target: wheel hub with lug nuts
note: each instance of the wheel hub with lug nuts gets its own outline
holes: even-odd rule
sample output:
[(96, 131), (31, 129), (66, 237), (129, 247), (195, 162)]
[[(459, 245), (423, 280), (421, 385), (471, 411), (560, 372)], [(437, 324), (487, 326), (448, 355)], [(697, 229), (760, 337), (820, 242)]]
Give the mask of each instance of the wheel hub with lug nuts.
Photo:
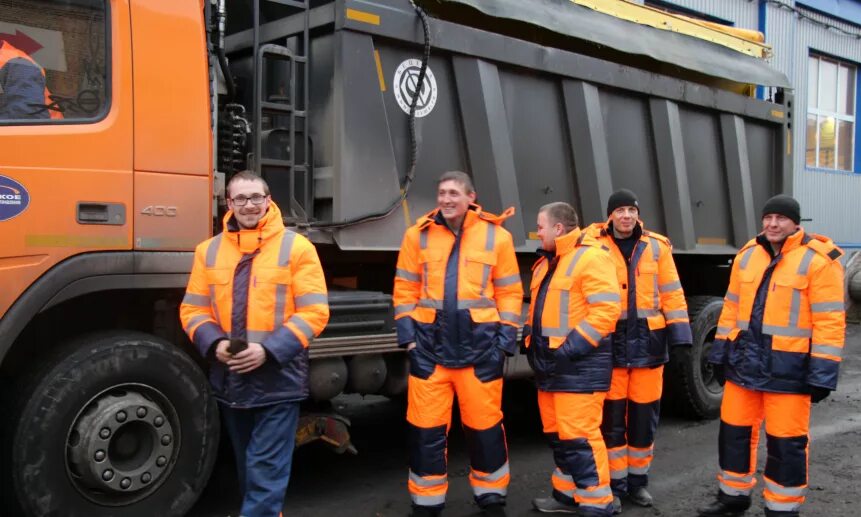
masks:
[(69, 465), (78, 486), (113, 497), (116, 503), (122, 504), (123, 494), (144, 496), (167, 472), (176, 448), (177, 437), (169, 419), (158, 404), (135, 391), (130, 390), (117, 393), (108, 393), (96, 398), (72, 426), (67, 447)]

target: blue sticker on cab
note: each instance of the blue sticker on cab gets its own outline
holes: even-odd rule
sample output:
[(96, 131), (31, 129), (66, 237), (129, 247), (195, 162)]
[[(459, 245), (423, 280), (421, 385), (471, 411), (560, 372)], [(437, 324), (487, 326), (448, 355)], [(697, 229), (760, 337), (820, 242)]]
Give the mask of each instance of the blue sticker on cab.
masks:
[(0, 222), (11, 219), (19, 215), (26, 210), (30, 201), (29, 193), (23, 185), (11, 178), (0, 175)]

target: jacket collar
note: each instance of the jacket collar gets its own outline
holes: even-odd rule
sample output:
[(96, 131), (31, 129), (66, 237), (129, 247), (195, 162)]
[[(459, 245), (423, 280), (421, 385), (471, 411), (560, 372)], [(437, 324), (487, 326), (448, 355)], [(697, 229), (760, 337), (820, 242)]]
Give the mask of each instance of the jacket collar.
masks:
[[(615, 238), (613, 232), (613, 221), (610, 217), (605, 223), (593, 223), (600, 228), (600, 236), (607, 236), (613, 239)], [(644, 223), (642, 220), (638, 219), (632, 234), (639, 241), (644, 235), (648, 235), (648, 232), (646, 232)]]
[[(464, 229), (475, 224), (479, 219), (487, 221), (494, 224), (500, 224), (515, 213), (515, 209), (511, 206), (501, 214), (497, 215), (484, 211), (480, 205), (474, 204), (470, 204), (463, 221), (462, 228)], [(417, 224), (420, 228), (426, 227), (430, 224), (447, 225), (438, 207), (418, 219)]]
[(223, 220), (224, 236), (231, 242), (244, 254), (251, 253), (260, 248), (263, 243), (282, 232), (285, 228), (280, 209), (274, 201), (270, 201), (269, 208), (259, 222), (257, 228), (253, 229), (246, 229), (240, 228), (235, 218), (232, 210), (228, 211)]
[(555, 239), (556, 247), (556, 255), (560, 257), (572, 252), (583, 240), (586, 236), (579, 227)]
[[(807, 237), (803, 228), (799, 227), (797, 231), (787, 237), (784, 241), (780, 250), (780, 254), (784, 256), (795, 248), (805, 245), (809, 238)], [(755, 239), (758, 244), (762, 246), (771, 256), (775, 256), (771, 244), (762, 232)]]

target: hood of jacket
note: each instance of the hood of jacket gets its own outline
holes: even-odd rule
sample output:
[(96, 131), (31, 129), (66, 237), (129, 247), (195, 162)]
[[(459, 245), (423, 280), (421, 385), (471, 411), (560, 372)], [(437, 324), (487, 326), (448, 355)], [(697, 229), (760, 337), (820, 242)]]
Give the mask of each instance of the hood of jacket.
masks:
[(268, 209), (258, 223), (257, 227), (253, 229), (247, 229), (241, 228), (235, 218), (233, 210), (228, 211), (223, 219), (224, 238), (236, 246), (244, 254), (251, 253), (258, 249), (265, 242), (280, 233), (285, 228), (280, 209), (274, 201), (270, 201)]

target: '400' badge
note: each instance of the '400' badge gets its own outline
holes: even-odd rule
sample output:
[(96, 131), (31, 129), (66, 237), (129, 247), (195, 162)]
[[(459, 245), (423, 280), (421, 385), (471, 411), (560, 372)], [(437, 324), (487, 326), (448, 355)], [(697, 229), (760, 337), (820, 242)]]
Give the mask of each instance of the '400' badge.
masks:
[[(418, 83), (421, 67), (421, 60), (415, 59), (407, 59), (400, 64), (394, 73), (393, 86), (394, 96), (399, 106), (406, 114), (410, 113), (411, 104), (417, 93)], [(415, 111), (415, 117), (419, 118), (424, 117), (432, 111), (437, 100), (437, 84), (432, 71), (428, 65), (421, 90), (418, 94)]]
[(26, 210), (30, 201), (30, 196), (24, 186), (11, 178), (0, 175), (0, 222), (11, 219), (19, 215)]

